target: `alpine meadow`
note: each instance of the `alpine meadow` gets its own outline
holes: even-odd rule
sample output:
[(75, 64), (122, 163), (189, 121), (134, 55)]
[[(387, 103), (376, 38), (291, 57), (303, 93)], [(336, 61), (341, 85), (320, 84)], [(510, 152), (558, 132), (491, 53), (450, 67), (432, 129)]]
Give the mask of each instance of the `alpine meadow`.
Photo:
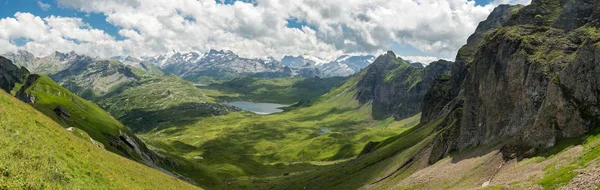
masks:
[(337, 190), (362, 189), (600, 189), (600, 1), (590, 0), (296, 0), (127, 0), (0, 0), (0, 189), (232, 189)]

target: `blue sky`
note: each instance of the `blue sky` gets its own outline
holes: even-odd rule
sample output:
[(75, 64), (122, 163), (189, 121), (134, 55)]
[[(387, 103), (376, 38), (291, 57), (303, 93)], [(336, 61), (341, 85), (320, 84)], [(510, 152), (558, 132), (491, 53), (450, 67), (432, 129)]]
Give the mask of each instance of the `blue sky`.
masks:
[[(106, 22), (106, 17), (104, 14), (96, 13), (87, 13), (81, 12), (71, 8), (62, 6), (58, 6), (55, 0), (0, 0), (5, 2), (0, 7), (0, 18), (12, 17), (15, 13), (20, 12), (28, 12), (40, 17), (45, 17), (53, 15), (55, 16), (70, 17), (77, 17), (82, 18), (84, 22), (89, 24), (91, 27), (103, 30), (107, 33), (119, 40), (123, 39), (118, 33), (118, 28), (110, 23)], [(49, 9), (43, 10), (38, 3), (39, 2), (50, 5)]]
[[(400, 55), (405, 56), (437, 58), (445, 58), (452, 59), (454, 55), (447, 52), (452, 52), (459, 47), (468, 36), (479, 21), (469, 23), (466, 29), (462, 28), (448, 28), (448, 31), (440, 31), (442, 36), (457, 36), (461, 40), (445, 39), (440, 42), (440, 37), (433, 37), (434, 41), (430, 39), (404, 39), (402, 43), (395, 39), (375, 39), (383, 34), (377, 31), (360, 31), (361, 27), (348, 31), (346, 27), (356, 23), (337, 23), (343, 28), (344, 35), (332, 36), (331, 31), (326, 31), (316, 26), (324, 26), (309, 24), (306, 19), (310, 18), (301, 18), (291, 15), (284, 18), (288, 29), (295, 29), (305, 34), (299, 34), (293, 30), (283, 31), (273, 28), (279, 32), (286, 32), (290, 35), (302, 35), (306, 37), (293, 38), (288, 40), (301, 39), (307, 39), (312, 45), (323, 49), (296, 49), (292, 48), (303, 46), (302, 42), (294, 42), (300, 44), (288, 44), (285, 39), (277, 39), (284, 45), (293, 47), (287, 49), (283, 47), (272, 47), (275, 39), (267, 39), (269, 35), (261, 37), (264, 29), (251, 26), (239, 26), (242, 28), (226, 28), (222, 31), (233, 33), (249, 41), (238, 47), (227, 41), (232, 37), (225, 38), (222, 43), (214, 39), (208, 41), (182, 45), (178, 44), (167, 45), (159, 44), (161, 47), (151, 47), (143, 52), (133, 49), (125, 49), (130, 46), (122, 47), (121, 53), (135, 52), (139, 55), (146, 54), (154, 54), (168, 49), (191, 50), (205, 50), (209, 48), (222, 49), (231, 49), (239, 53), (243, 51), (259, 51), (251, 48), (241, 48), (255, 43), (264, 46), (260, 53), (250, 52), (246, 53), (251, 56), (267, 56), (272, 53), (278, 56), (285, 54), (320, 54), (315, 56), (324, 57), (336, 54), (371, 51), (375, 51), (378, 47), (380, 52), (390, 48)], [(53, 16), (81, 18), (89, 27), (83, 27), (98, 29), (115, 38), (113, 44), (122, 45), (128, 37), (121, 36), (118, 31), (127, 30), (145, 36), (144, 27), (136, 26), (126, 26), (107, 22), (107, 15), (114, 15), (119, 13), (99, 9), (89, 12), (82, 12), (82, 7), (86, 1), (64, 1), (70, 5), (59, 4), (60, 0), (0, 0), (0, 19), (12, 17), (18, 12), (29, 13), (41, 18)], [(247, 12), (252, 8), (241, 6), (234, 6), (235, 0), (214, 0), (219, 4), (228, 6), (220, 8), (234, 9)], [(396, 29), (385, 26), (390, 32), (402, 34), (407, 33), (415, 38), (422, 38), (419, 29)], [(7, 39), (12, 44), (20, 47), (34, 40), (23, 37)], [(257, 21), (244, 17), (233, 17), (229, 15), (220, 15), (224, 18), (239, 19), (243, 22)], [(490, 3), (494, 0), (475, 0), (475, 4), (482, 6)], [(164, 39), (165, 42), (181, 41), (186, 43), (195, 41), (188, 39)], [(206, 19), (201, 17), (184, 16), (185, 20), (195, 23), (197, 19)], [(262, 17), (259, 24), (263, 24), (270, 19), (268, 15), (257, 15)], [(419, 25), (425, 25), (427, 29), (434, 27), (439, 23), (419, 23)], [(476, 20), (485, 18), (485, 15), (479, 14), (473, 15), (463, 15), (467, 17), (477, 16)], [(440, 47), (430, 47), (426, 43), (442, 43)], [(163, 39), (152, 39), (145, 42), (151, 42), (155, 44)], [(258, 6), (254, 0), (242, 0), (253, 4), (254, 7)], [(316, 32), (304, 31), (303, 26), (307, 26)], [(337, 6), (347, 6), (345, 5), (333, 5), (327, 9), (335, 10)], [(87, 0), (102, 3), (112, 0)], [(465, 10), (464, 14), (473, 14), (474, 10)], [(104, 54), (90, 49), (91, 54)], [(402, 7), (397, 7), (398, 14), (402, 14)], [(491, 10), (480, 8), (476, 11), (489, 11)], [(258, 9), (249, 12), (258, 10), (257, 14), (266, 14)], [(419, 50), (424, 48), (431, 50), (427, 52)], [(326, 21), (330, 23), (334, 22), (334, 27), (337, 21)], [(298, 16), (306, 16), (311, 14), (301, 14)], [(209, 35), (215, 31), (208, 30)], [(93, 44), (87, 48), (98, 46)], [(363, 44), (371, 44), (368, 46), (360, 46)], [(324, 7), (329, 5), (316, 5)], [(66, 40), (70, 38), (63, 35)], [(312, 39), (317, 38), (317, 43)], [(258, 16), (255, 14), (246, 16)], [(241, 40), (233, 40), (234, 43)], [(149, 17), (155, 16), (150, 13)], [(187, 34), (174, 35), (183, 36)], [(108, 54), (115, 54), (114, 51)], [(323, 4), (327, 4), (324, 0)]]

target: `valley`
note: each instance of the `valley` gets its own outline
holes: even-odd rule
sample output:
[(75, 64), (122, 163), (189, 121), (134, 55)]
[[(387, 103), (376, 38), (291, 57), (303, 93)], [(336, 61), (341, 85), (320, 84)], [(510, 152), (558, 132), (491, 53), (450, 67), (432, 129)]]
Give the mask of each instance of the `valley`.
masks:
[[(179, 52), (174, 50), (154, 56), (118, 56), (107, 58), (83, 54), (56, 52), (39, 57), (23, 49), (0, 55), (0, 132), (0, 189), (600, 189), (600, 2), (589, 0), (568, 1), (554, 0), (534, 0), (528, 5), (497, 5), (478, 26), (452, 60), (437, 60), (424, 64), (407, 60), (393, 51), (381, 52), (378, 56), (354, 54), (338, 55), (327, 60), (305, 54), (274, 57), (244, 57), (231, 50), (210, 49), (204, 54), (194, 51)], [(357, 43), (344, 40), (337, 45)]]

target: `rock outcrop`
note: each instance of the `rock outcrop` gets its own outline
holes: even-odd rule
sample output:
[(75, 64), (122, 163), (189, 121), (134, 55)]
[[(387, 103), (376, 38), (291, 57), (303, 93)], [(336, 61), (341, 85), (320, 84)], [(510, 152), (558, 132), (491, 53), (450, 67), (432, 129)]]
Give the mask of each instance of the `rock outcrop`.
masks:
[(421, 112), (422, 103), (426, 90), (430, 88), (436, 78), (441, 75), (449, 74), (451, 66), (450, 62), (444, 61), (438, 61), (431, 64), (427, 68), (413, 66), (409, 63), (397, 57), (392, 51), (379, 57), (369, 66), (361, 73), (362, 77), (359, 81), (356, 87), (356, 98), (361, 103), (372, 103), (372, 113), (374, 118), (379, 119), (392, 116), (398, 119), (409, 117)]
[(28, 70), (22, 67), (20, 68), (15, 65), (9, 60), (4, 57), (0, 56), (0, 89), (1, 89), (9, 93), (11, 93), (11, 92), (17, 83), (22, 83), (27, 75), (30, 74)]
[(466, 45), (459, 51), (451, 76), (438, 78), (426, 96), (424, 104), (422, 122), (426, 123), (438, 118), (445, 118), (434, 141), (430, 160), (431, 164), (453, 151), (460, 151), (494, 142), (504, 143), (503, 156), (508, 159), (529, 156), (542, 149), (553, 147), (559, 139), (581, 136), (599, 126), (600, 110), (600, 32), (597, 28), (600, 15), (600, 2), (588, 0), (577, 1), (537, 0), (527, 7), (500, 6), (482, 23)]

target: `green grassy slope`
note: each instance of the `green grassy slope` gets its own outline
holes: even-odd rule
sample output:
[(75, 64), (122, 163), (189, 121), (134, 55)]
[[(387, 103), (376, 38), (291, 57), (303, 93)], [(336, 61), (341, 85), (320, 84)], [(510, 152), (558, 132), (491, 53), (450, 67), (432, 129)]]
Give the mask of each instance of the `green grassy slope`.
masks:
[(143, 165), (106, 151), (94, 145), (87, 140), (82, 139), (69, 132), (50, 118), (24, 103), (2, 91), (0, 95), (0, 152), (0, 189), (197, 189), (195, 187)]
[(344, 77), (320, 78), (260, 78), (246, 77), (223, 82), (210, 84), (209, 86), (201, 86), (199, 87), (207, 93), (207, 95), (215, 98), (220, 101), (251, 101), (269, 103), (292, 104), (304, 100), (310, 100), (326, 93), (333, 88), (342, 84), (345, 79)]
[[(131, 158), (135, 160), (142, 161), (142, 157), (135, 151), (133, 147), (129, 147), (125, 142), (120, 139), (125, 134), (135, 139), (135, 136), (130, 132), (128, 128), (124, 126), (110, 115), (93, 103), (83, 99), (63, 88), (46, 76), (34, 75), (29, 75), (26, 83), (16, 95), (20, 97), (26, 96), (35, 97), (34, 107), (52, 118), (57, 122), (66, 127), (72, 127), (80, 129), (86, 132), (95, 140), (103, 144), (106, 149), (118, 154)], [(60, 106), (64, 108), (70, 113), (70, 118), (59, 117), (54, 110), (54, 109)], [(142, 144), (138, 139), (135, 143)], [(140, 149), (147, 151), (144, 146)]]

